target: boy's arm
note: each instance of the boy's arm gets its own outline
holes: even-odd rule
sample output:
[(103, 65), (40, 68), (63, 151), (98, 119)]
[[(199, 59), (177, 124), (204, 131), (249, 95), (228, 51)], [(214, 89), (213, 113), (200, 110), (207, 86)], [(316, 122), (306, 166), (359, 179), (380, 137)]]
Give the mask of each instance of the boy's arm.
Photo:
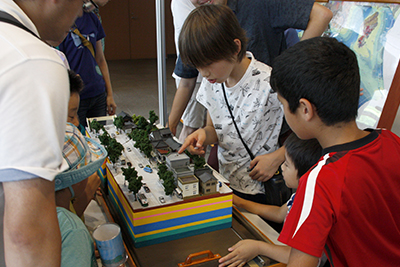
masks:
[(176, 129), (187, 105), (193, 93), (196, 83), (197, 78), (181, 78), (179, 85), (175, 94), (173, 102), (168, 121), (168, 124), (172, 134), (176, 135)]
[(330, 21), (331, 20), (333, 15), (331, 11), (327, 8), (317, 3), (314, 3), (314, 4), (311, 11), (308, 24), (306, 29), (305, 30), (301, 39), (302, 40), (308, 39), (314, 37), (321, 36), (322, 34), (328, 26)]
[(101, 183), (100, 178), (96, 172), (87, 178), (87, 183), (85, 187), (85, 189), (80, 196), (76, 196), (76, 198), (73, 204), (76, 213), (78, 217), (81, 217), (89, 204), (94, 197), (96, 192), (99, 187)]
[(187, 137), (178, 152), (179, 153), (183, 153), (186, 148), (187, 148), (190, 153), (193, 154), (200, 155), (205, 154), (205, 149), (207, 145), (213, 144), (218, 142), (217, 133), (216, 135), (215, 129), (213, 125), (212, 120), (210, 116), (208, 110), (207, 113), (207, 122), (205, 127), (199, 129)]
[(293, 248), (292, 248), (290, 253), (289, 260), (287, 267), (314, 267), (318, 266), (319, 258), (310, 255)]
[(236, 206), (247, 210), (247, 211), (252, 213), (258, 215), (264, 219), (279, 223), (283, 223), (284, 220), (286, 216), (288, 210), (286, 202), (283, 206), (278, 206), (262, 204), (247, 200), (239, 197), (235, 195), (233, 195), (233, 202)]
[(111, 83), (108, 66), (105, 58), (102, 46), (101, 40), (96, 41), (96, 55), (95, 59), (100, 69), (104, 79), (106, 88), (107, 98), (107, 113), (110, 115), (114, 115), (116, 112), (117, 105), (116, 104), (113, 97), (113, 92), (112, 88)]
[(228, 267), (242, 266), (246, 263), (251, 260), (258, 255), (262, 255), (273, 259), (283, 263), (287, 263), (288, 261), (291, 248), (287, 246), (280, 246), (268, 243), (262, 241), (252, 240), (241, 240), (232, 247), (227, 250), (231, 252), (219, 260), (219, 267), (230, 266)]
[(61, 258), (61, 238), (56, 210), (54, 187), (54, 183), (40, 178), (3, 183), (5, 200), (4, 221), (4, 239), (6, 266), (60, 266)]

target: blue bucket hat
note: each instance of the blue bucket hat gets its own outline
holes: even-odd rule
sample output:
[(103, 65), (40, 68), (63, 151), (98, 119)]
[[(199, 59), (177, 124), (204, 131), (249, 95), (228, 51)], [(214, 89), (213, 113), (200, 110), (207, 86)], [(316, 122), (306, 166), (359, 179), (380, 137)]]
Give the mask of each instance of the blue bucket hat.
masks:
[(78, 128), (71, 123), (67, 123), (65, 136), (63, 150), (62, 152), (64, 160), (69, 164), (69, 168), (55, 177), (55, 191), (61, 190), (65, 188), (69, 187), (82, 181), (100, 169), (107, 156), (107, 152), (104, 147), (88, 137), (82, 135)]

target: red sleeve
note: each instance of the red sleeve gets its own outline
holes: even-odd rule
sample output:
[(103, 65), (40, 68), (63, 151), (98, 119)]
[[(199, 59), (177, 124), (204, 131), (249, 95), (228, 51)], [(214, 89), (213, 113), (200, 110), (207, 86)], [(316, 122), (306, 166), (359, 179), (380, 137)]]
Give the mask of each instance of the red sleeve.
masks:
[(336, 192), (340, 192), (340, 188), (337, 184), (337, 173), (329, 167), (324, 164), (330, 155), (326, 155), (313, 170), (307, 173), (301, 178), (293, 205), (287, 217), (282, 231), (278, 240), (296, 249), (313, 256), (317, 257), (321, 257), (329, 233), (335, 221), (335, 206)]

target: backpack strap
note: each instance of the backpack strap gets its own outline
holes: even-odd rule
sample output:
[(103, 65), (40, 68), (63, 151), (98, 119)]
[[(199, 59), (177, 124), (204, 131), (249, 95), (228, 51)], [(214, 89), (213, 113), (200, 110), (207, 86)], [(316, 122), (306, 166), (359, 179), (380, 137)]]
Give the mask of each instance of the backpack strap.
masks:
[(20, 28), (30, 33), (40, 39), (36, 34), (24, 25), (21, 23), (15, 18), (9, 14), (3, 11), (0, 11), (0, 22), (3, 22), (11, 24)]

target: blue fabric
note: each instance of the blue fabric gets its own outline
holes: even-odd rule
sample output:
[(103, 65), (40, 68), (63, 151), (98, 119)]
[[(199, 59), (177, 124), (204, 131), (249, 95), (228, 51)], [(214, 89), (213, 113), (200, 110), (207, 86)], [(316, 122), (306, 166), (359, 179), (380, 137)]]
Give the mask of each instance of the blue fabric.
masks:
[[(286, 29), (291, 28), (305, 30), (308, 24), (309, 18), (314, 2), (313, 0), (254, 0), (248, 1), (228, 0), (227, 4), (235, 13), (241, 26), (246, 32), (248, 39), (248, 45), (246, 51), (252, 52), (255, 58), (259, 61), (271, 66), (274, 58), (281, 54), (287, 48), (284, 33)], [(182, 78), (193, 78), (197, 76), (192, 68), (183, 65), (179, 58), (173, 71), (176, 75)]]
[[(85, 86), (84, 90), (80, 93), (81, 100), (94, 97), (104, 93), (106, 89), (104, 80), (99, 67), (96, 62), (89, 49), (83, 45), (79, 36), (74, 33), (70, 32), (64, 40), (59, 46), (59, 50), (65, 54), (68, 60), (71, 69), (80, 75), (84, 82)], [(96, 42), (105, 37), (105, 34), (102, 26), (99, 20), (95, 14), (83, 12), (83, 16), (77, 19), (75, 23), (81, 34), (91, 42), (96, 54)]]
[(89, 232), (86, 227), (82, 221), (78, 216), (67, 210), (61, 207), (57, 207), (57, 213), (61, 234), (62, 242), (61, 267), (98, 267), (95, 255), (94, 242)]

